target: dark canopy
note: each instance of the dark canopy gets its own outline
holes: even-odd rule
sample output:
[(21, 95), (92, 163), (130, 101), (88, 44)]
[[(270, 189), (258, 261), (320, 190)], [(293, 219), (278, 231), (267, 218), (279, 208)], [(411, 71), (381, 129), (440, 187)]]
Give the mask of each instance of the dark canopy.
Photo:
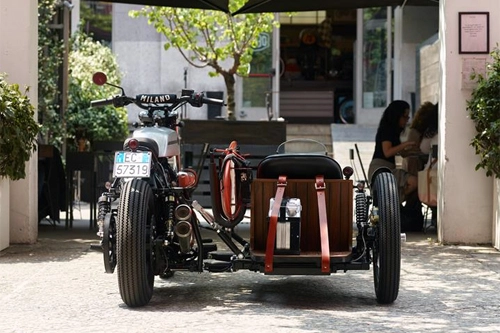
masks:
[(234, 15), (244, 13), (275, 12), (285, 12), (308, 11), (335, 9), (348, 9), (374, 7), (393, 6), (403, 5), (410, 6), (429, 6), (438, 5), (439, 1), (437, 0), (250, 0), (241, 8), (232, 14)]
[(225, 12), (229, 12), (228, 4), (229, 0), (105, 0), (105, 2), (119, 3), (134, 4), (142, 5), (159, 6), (169, 7), (188, 8), (207, 9), (214, 10), (219, 10)]
[[(335, 9), (346, 9), (403, 5), (412, 6), (429, 6), (438, 5), (439, 0), (248, 0), (247, 4), (232, 14), (234, 15), (244, 13), (275, 12), (284, 12), (307, 11)], [(219, 10), (225, 12), (229, 13), (229, 0), (105, 0), (106, 2), (158, 6)]]

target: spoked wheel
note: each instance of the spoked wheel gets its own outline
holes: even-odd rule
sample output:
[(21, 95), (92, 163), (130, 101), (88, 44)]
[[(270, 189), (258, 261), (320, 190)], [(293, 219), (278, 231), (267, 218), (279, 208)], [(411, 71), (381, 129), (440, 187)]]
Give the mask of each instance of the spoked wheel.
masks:
[(139, 179), (133, 179), (123, 185), (120, 201), (118, 208), (117, 229), (117, 268), (120, 293), (123, 300), (129, 307), (136, 307), (145, 305), (152, 299), (154, 280), (154, 275), (152, 265), (152, 242), (151, 238), (152, 226), (154, 223), (154, 203), (152, 190), (147, 183)]
[(377, 300), (381, 304), (388, 304), (394, 302), (398, 295), (400, 279), (401, 251), (400, 216), (398, 190), (396, 180), (391, 172), (382, 172), (375, 176), (374, 187), (374, 205), (378, 207), (379, 213), (379, 218), (376, 230), (376, 237), (373, 250), (373, 262), (374, 284)]
[(113, 273), (117, 263), (116, 260), (116, 222), (115, 215), (111, 213), (107, 213), (105, 217), (104, 222), (104, 228), (102, 244), (104, 260), (105, 272), (108, 273)]

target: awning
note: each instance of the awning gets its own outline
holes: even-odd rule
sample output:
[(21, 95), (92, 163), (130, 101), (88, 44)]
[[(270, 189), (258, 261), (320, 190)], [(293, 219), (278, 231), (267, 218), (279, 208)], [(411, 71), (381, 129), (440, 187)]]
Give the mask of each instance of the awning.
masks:
[[(348, 9), (374, 7), (395, 6), (435, 6), (439, 4), (439, 0), (250, 0), (241, 8), (232, 14), (234, 15), (244, 13), (279, 12), (313, 11), (317, 10), (338, 9)], [(105, 2), (133, 4), (143, 5), (187, 8), (206, 9), (217, 10), (229, 13), (229, 0), (106, 0)]]
[(218, 10), (229, 13), (229, 0), (105, 0), (104, 2), (118, 3), (133, 4), (141, 5), (160, 6), (168, 7), (189, 8), (203, 9)]
[(250, 0), (241, 8), (232, 14), (235, 15), (245, 13), (278, 12), (314, 11), (316, 10), (339, 9), (348, 9), (373, 7), (396, 6), (435, 6), (439, 4), (439, 0)]

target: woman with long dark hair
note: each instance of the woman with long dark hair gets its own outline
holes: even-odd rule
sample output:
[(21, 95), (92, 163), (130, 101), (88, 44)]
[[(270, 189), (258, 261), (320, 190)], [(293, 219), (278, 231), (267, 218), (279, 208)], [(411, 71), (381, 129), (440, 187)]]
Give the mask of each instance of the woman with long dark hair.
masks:
[(415, 147), (415, 142), (411, 141), (401, 142), (400, 137), (408, 122), (409, 118), (410, 106), (406, 101), (400, 100), (396, 100), (391, 102), (384, 112), (380, 121), (375, 140), (375, 149), (372, 160), (370, 164), (368, 173), (370, 179), (376, 170), (381, 167), (389, 168), (393, 173), (398, 183), (400, 202), (405, 201), (405, 196), (416, 190), (418, 182), (417, 177), (411, 175), (403, 169), (396, 167), (395, 156)]

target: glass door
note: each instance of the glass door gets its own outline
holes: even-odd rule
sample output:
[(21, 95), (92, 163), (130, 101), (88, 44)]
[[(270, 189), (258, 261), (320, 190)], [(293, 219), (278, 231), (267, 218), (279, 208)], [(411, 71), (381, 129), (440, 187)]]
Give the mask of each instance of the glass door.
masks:
[(392, 24), (391, 7), (378, 7), (372, 8), (358, 9), (358, 36), (356, 48), (356, 77), (355, 84), (357, 112), (356, 123), (361, 124), (377, 124), (385, 107), (389, 104), (392, 95), (391, 76), (392, 44)]

